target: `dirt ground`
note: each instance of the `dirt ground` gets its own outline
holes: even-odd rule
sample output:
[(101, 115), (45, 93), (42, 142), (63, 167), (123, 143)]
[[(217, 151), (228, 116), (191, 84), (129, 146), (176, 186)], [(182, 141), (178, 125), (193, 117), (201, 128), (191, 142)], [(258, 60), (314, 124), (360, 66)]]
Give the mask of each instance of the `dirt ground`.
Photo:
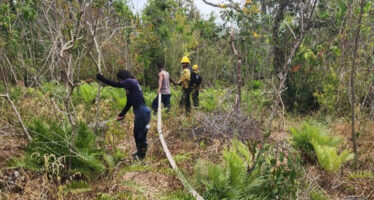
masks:
[[(160, 199), (165, 194), (178, 189), (183, 189), (182, 185), (173, 173), (165, 157), (155, 129), (156, 125), (153, 118), (149, 135), (149, 149), (147, 159), (140, 164), (128, 160), (118, 166), (111, 175), (95, 182), (90, 182), (91, 190), (80, 194), (66, 194), (62, 199), (95, 199), (99, 193), (112, 194), (124, 193), (131, 194), (132, 198), (140, 198), (153, 200)], [(374, 169), (374, 122), (358, 123), (358, 148), (360, 165), (357, 170), (351, 170), (351, 166), (346, 166), (338, 174), (328, 174), (316, 166), (306, 166), (305, 178), (310, 180), (312, 184), (323, 189), (332, 199), (374, 199), (374, 179), (373, 175)], [(14, 135), (14, 131), (1, 129), (0, 138), (0, 199), (58, 199), (59, 183), (51, 179), (47, 175), (20, 169), (8, 169), (7, 164), (10, 158), (20, 157), (27, 141), (21, 136)], [(220, 160), (220, 154), (225, 145), (220, 139), (224, 132), (209, 139), (209, 143), (200, 138), (206, 137), (211, 130), (207, 124), (203, 124), (195, 129), (177, 124), (184, 120), (165, 120), (165, 138), (171, 152), (176, 159), (179, 166), (187, 176), (192, 176), (195, 162), (199, 159), (206, 159), (214, 162)], [(127, 123), (121, 127), (127, 132), (124, 139), (120, 140), (117, 147), (130, 155), (135, 148), (131, 133), (132, 125)], [(335, 133), (341, 135), (347, 142), (344, 146), (351, 147), (349, 142), (350, 134), (350, 123), (343, 120), (338, 120), (332, 123), (331, 128)], [(270, 140), (285, 151), (289, 146), (289, 134), (285, 131), (280, 131), (271, 135)], [(252, 124), (248, 120), (241, 118), (243, 124)], [(256, 131), (246, 131), (251, 134)], [(206, 119), (206, 116), (199, 116)]]

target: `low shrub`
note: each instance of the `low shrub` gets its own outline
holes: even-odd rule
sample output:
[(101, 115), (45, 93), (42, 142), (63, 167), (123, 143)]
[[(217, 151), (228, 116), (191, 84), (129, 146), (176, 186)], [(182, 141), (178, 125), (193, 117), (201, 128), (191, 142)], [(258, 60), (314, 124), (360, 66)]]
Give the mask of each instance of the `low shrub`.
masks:
[[(215, 110), (224, 108), (225, 105), (223, 104), (224, 102), (222, 100), (225, 100), (226, 96), (226, 91), (225, 91), (221, 89), (214, 89), (208, 88), (210, 89), (205, 89), (202, 91), (200, 91), (200, 93), (199, 97), (200, 101), (199, 103), (201, 108), (206, 111), (211, 112), (215, 111)], [(220, 108), (217, 107), (220, 106), (224, 106)], [(220, 102), (221, 99), (222, 102)]]
[[(33, 141), (28, 144), (24, 152), (23, 158), (19, 159), (13, 159), (10, 164), (11, 167), (24, 167), (36, 171), (50, 173), (62, 177), (67, 177), (74, 173), (79, 173), (84, 176), (90, 178), (97, 177), (104, 174), (110, 166), (114, 165), (112, 159), (96, 146), (96, 137), (92, 131), (88, 129), (87, 124), (80, 122), (73, 128), (69, 125), (53, 122), (47, 119), (34, 119), (28, 126), (29, 131), (32, 133)], [(71, 168), (68, 168), (70, 162)]]
[(255, 87), (252, 89), (248, 89), (242, 92), (242, 106), (244, 110), (252, 115), (260, 114), (268, 107), (270, 107), (271, 102), (267, 96), (265, 89), (261, 86), (263, 85), (257, 85), (260, 87)]
[(310, 199), (313, 200), (330, 200), (329, 196), (327, 196), (326, 192), (322, 190), (317, 188), (313, 188), (309, 195)]
[(231, 145), (230, 149), (225, 149), (223, 153), (223, 160), (221, 164), (214, 164), (203, 161), (198, 162), (195, 168), (195, 180), (205, 199), (215, 200), (224, 199), (237, 200), (250, 199), (292, 199), (295, 197), (300, 176), (300, 166), (297, 158), (293, 155), (289, 155), (286, 162), (284, 154), (276, 154), (273, 148), (269, 146), (264, 147), (260, 157), (256, 162), (253, 170), (249, 171), (253, 163), (253, 158), (247, 146), (238, 141), (234, 140)]
[(289, 132), (291, 133), (293, 146), (300, 151), (303, 157), (304, 161), (312, 163), (317, 159), (320, 166), (327, 171), (331, 172), (335, 172), (339, 170), (344, 163), (352, 159), (353, 155), (346, 150), (342, 151), (342, 153), (338, 155), (338, 148), (341, 143), (341, 139), (337, 136), (333, 136), (328, 130), (321, 125), (316, 123), (308, 123), (306, 122), (302, 124), (301, 128), (297, 128), (291, 127)]
[(95, 83), (91, 84), (85, 83), (81, 85), (77, 88), (77, 95), (79, 95), (79, 98), (83, 99), (84, 102), (88, 104), (94, 102), (94, 101), (97, 96), (98, 89), (98, 85)]

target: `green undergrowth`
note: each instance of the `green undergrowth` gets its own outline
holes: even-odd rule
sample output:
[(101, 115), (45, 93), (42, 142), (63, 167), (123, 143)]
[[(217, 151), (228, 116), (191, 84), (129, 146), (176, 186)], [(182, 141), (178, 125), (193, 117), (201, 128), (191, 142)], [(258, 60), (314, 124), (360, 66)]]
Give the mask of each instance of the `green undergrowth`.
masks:
[(85, 123), (79, 122), (74, 128), (69, 125), (56, 122), (45, 119), (34, 119), (29, 123), (28, 128), (33, 136), (33, 141), (29, 143), (24, 151), (23, 157), (19, 159), (13, 159), (10, 163), (10, 167), (21, 167), (36, 171), (50, 174), (65, 178), (70, 176), (73, 174), (78, 173), (87, 178), (95, 179), (103, 175), (114, 168), (116, 160), (112, 155), (107, 154), (97, 146), (95, 134), (89, 129)]
[(263, 81), (257, 81), (252, 81), (248, 84), (248, 88), (244, 88), (242, 92), (242, 107), (245, 111), (247, 113), (251, 115), (252, 116), (261, 116), (264, 111), (268, 108), (269, 108), (272, 102), (270, 98), (268, 97), (267, 92), (265, 85)]
[(326, 128), (322, 125), (314, 122), (304, 122), (300, 128), (291, 127), (290, 131), (292, 138), (292, 143), (294, 147), (300, 151), (303, 156), (304, 161), (313, 163), (314, 160), (318, 160), (318, 164), (324, 169), (329, 172), (337, 172), (343, 165), (345, 163), (353, 159), (353, 154), (346, 150), (342, 150), (339, 154), (339, 148), (342, 143), (342, 139), (339, 137), (334, 135)]
[(86, 181), (82, 180), (72, 180), (74, 181), (69, 181), (69, 182), (59, 187), (59, 195), (61, 196), (69, 194), (77, 194), (87, 192), (92, 190), (92, 189)]
[[(199, 161), (195, 167), (195, 184), (205, 199), (215, 200), (226, 199), (234, 200), (255, 199), (293, 199), (299, 186), (301, 174), (301, 168), (298, 157), (295, 155), (291, 154), (286, 157), (283, 153), (277, 154), (271, 146), (267, 144), (258, 160), (254, 161), (248, 147), (244, 144), (238, 141), (234, 140), (231, 146), (223, 151), (223, 158), (222, 163), (215, 164), (207, 161)], [(253, 171), (249, 169), (254, 165)]]
[(310, 192), (309, 196), (311, 200), (331, 200), (331, 199), (326, 193), (326, 191), (324, 191), (318, 188), (313, 188)]
[(197, 199), (195, 198), (190, 194), (187, 192), (183, 190), (177, 190), (170, 192), (166, 194), (162, 197), (159, 199), (164, 200), (193, 200)]

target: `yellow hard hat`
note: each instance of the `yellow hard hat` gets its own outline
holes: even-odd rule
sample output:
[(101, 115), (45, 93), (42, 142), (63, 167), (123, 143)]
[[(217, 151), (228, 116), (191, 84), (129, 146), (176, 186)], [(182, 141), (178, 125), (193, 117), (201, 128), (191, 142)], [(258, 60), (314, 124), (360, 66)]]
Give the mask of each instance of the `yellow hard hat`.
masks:
[(186, 63), (190, 64), (190, 61), (188, 57), (186, 56), (184, 56), (181, 61), (181, 63)]
[(192, 69), (195, 71), (199, 70), (198, 69), (198, 65), (194, 64), (196, 65), (193, 65)]

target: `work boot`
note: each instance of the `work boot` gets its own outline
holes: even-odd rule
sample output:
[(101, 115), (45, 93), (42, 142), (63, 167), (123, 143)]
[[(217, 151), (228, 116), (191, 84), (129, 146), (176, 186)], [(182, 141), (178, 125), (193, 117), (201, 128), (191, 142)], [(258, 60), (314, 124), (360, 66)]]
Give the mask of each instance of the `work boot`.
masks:
[(137, 161), (141, 161), (142, 159), (139, 157), (137, 152), (132, 154), (133, 159)]
[(146, 155), (147, 147), (142, 147), (144, 148), (139, 148), (136, 153), (132, 154), (132, 156), (134, 159), (139, 161), (144, 159)]

